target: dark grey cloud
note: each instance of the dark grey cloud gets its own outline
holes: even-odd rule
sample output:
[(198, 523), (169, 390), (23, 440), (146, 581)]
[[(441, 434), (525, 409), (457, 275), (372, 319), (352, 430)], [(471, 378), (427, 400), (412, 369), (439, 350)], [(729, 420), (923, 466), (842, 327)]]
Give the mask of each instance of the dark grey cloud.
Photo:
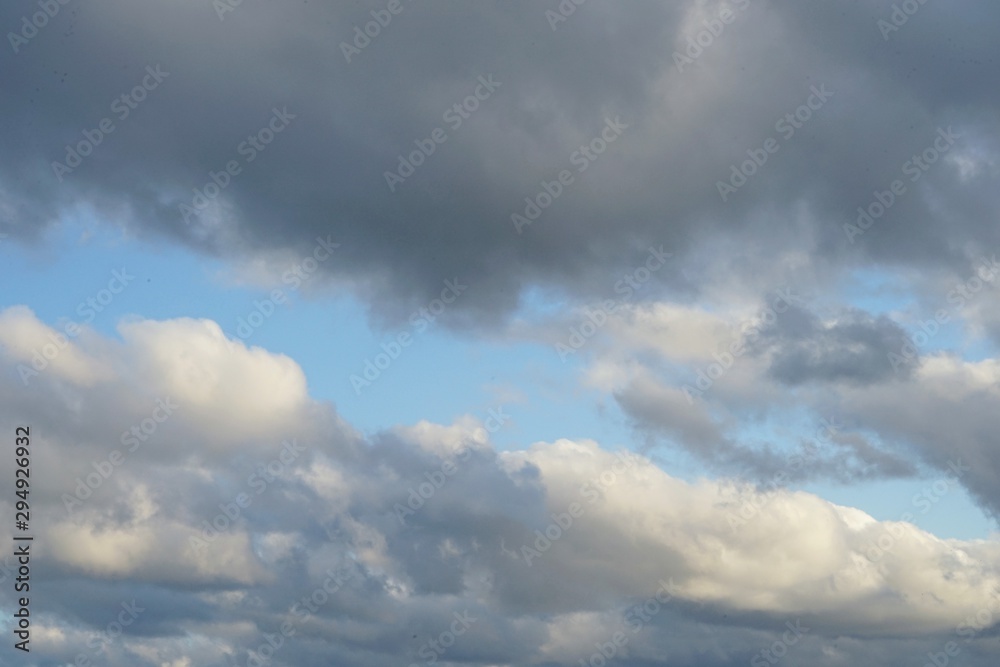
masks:
[(836, 420), (820, 419), (811, 439), (798, 439), (793, 444), (754, 440), (732, 435), (729, 430), (735, 420), (733, 415), (699, 400), (691, 404), (681, 391), (648, 380), (633, 382), (615, 394), (615, 400), (639, 432), (647, 436), (651, 445), (667, 443), (679, 447), (720, 474), (763, 485), (772, 484), (779, 475), (782, 485), (813, 480), (831, 480), (847, 484), (880, 479), (911, 477), (918, 474), (918, 469), (901, 447), (894, 451)]
[[(998, 399), (995, 381), (990, 379), (995, 362), (988, 360), (964, 367), (957, 358), (943, 355), (936, 358), (934, 366), (917, 382), (867, 387), (844, 392), (840, 402), (863, 427), (872, 429), (913, 449), (930, 465), (968, 490), (985, 512), (994, 518), (1000, 515), (1000, 461), (995, 444), (995, 434), (1000, 427), (995, 408)], [(956, 474), (955, 464), (960, 464), (962, 471)]]
[(887, 316), (874, 317), (868, 313), (856, 309), (842, 312), (826, 323), (817, 314), (793, 305), (774, 325), (763, 329), (760, 338), (753, 343), (754, 353), (766, 355), (770, 362), (768, 373), (770, 377), (782, 383), (793, 386), (811, 382), (820, 383), (846, 382), (863, 385), (908, 377), (919, 363), (919, 357), (910, 350), (912, 346), (906, 332)]
[[(932, 145), (939, 127), (961, 133), (950, 154), (973, 148), (984, 166), (996, 151), (996, 91), (981, 84), (996, 62), (998, 11), (981, 0), (926, 6), (885, 41), (875, 22), (891, 13), (891, 2), (814, 3), (750, 2), (690, 66), (679, 72), (672, 55), (701, 24), (687, 15), (693, 4), (587, 2), (553, 32), (541, 4), (486, 2), (468, 6), (403, 2), (403, 10), (348, 64), (340, 46), (383, 5), (245, 2), (220, 20), (211, 4), (105, 2), (63, 7), (29, 42), (6, 54), (1, 147), (7, 159), (0, 173), (3, 231), (28, 241), (81, 204), (155, 242), (169, 239), (207, 253), (238, 257), (280, 248), (307, 253), (318, 236), (330, 234), (343, 245), (343, 255), (321, 267), (330, 277), (370, 300), (376, 317), (401, 317), (437, 294), (444, 279), (459, 276), (471, 289), (448, 315), (455, 324), (485, 324), (510, 312), (525, 287), (541, 284), (584, 296), (633, 261), (635, 248), (664, 244), (695, 272), (697, 255), (687, 252), (729, 240), (742, 246), (809, 253), (819, 273), (872, 264), (960, 267), (971, 247), (999, 245), (991, 215), (997, 201), (987, 168), (964, 172), (942, 157), (869, 230), (849, 244), (843, 226), (902, 174), (907, 160)], [(617, 117), (629, 127), (520, 236), (509, 219), (571, 163), (571, 154)], [(177, 209), (233, 159), (243, 166), (217, 200), (225, 204), (187, 225)], [(780, 150), (724, 203), (715, 185), (769, 137), (780, 140)], [(60, 184), (50, 164), (109, 116), (116, 127)], [(438, 126), (448, 138), (392, 193), (384, 175)], [(295, 120), (248, 165), (237, 147), (286, 106)], [(122, 121), (111, 108), (115, 99), (141, 82), (150, 64), (170, 74)], [(474, 91), (478, 77), (492, 74), (501, 85), (455, 130), (442, 116)], [(815, 85), (834, 92), (791, 137), (775, 123), (807, 102)], [(14, 31), (35, 3), (5, 4), (0, 23)], [(654, 277), (660, 293), (691, 287), (671, 272)], [(700, 4), (707, 18), (721, 11), (721, 2)], [(732, 278), (747, 279), (760, 267), (752, 262)]]

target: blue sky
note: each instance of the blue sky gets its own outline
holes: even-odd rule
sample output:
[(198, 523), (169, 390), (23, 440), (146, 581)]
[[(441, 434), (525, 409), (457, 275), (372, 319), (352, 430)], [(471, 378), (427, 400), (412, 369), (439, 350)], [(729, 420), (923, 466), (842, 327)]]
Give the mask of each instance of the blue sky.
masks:
[[(341, 415), (366, 434), (422, 420), (446, 424), (465, 414), (484, 420), (500, 407), (511, 420), (491, 436), (498, 447), (519, 449), (537, 441), (592, 438), (611, 448), (640, 449), (644, 441), (612, 399), (580, 384), (585, 365), (573, 356), (564, 364), (552, 346), (538, 342), (476, 342), (434, 324), (413, 336), (413, 341), (373, 383), (356, 393), (349, 379), (352, 374), (363, 374), (365, 359), (373, 359), (401, 331), (416, 331), (407, 325), (391, 331), (373, 330), (363, 306), (356, 299), (289, 290), (283, 285), (290, 298), (243, 341), (292, 358), (303, 367), (313, 397), (333, 402)], [(115, 268), (136, 276), (134, 281), (89, 323), (103, 335), (116, 337), (115, 325), (123, 318), (168, 319), (182, 317), (214, 319), (231, 339), (238, 339), (238, 323), (254, 310), (254, 302), (269, 298), (272, 289), (233, 285), (225, 261), (196, 255), (174, 246), (139, 241), (97, 225), (94, 220), (69, 220), (51, 232), (43, 245), (28, 251), (8, 243), (2, 247), (6, 305), (28, 304), (43, 321), (55, 327), (66, 319), (82, 322), (76, 306), (107, 285)], [(926, 478), (844, 484), (809, 482), (798, 487), (834, 502), (863, 509), (879, 520), (899, 520), (908, 510), (918, 516), (917, 524), (943, 538), (987, 538), (997, 527), (975, 504), (964, 488), (954, 486), (934, 502), (931, 512), (914, 513), (913, 497), (941, 476), (925, 469)], [(912, 306), (912, 299), (885, 289), (887, 275), (862, 273), (843, 294), (853, 305), (879, 314)], [(786, 448), (794, 437), (808, 437), (819, 428), (804, 415), (794, 420), (788, 415), (778, 423), (756, 425), (746, 421), (733, 435)], [(691, 457), (660, 448), (650, 452), (676, 476), (690, 481), (713, 473)], [(942, 349), (962, 343), (957, 323), (946, 327), (927, 349)], [(526, 316), (541, 316), (551, 310), (538, 294), (527, 299)], [(56, 292), (51, 285), (68, 286)]]

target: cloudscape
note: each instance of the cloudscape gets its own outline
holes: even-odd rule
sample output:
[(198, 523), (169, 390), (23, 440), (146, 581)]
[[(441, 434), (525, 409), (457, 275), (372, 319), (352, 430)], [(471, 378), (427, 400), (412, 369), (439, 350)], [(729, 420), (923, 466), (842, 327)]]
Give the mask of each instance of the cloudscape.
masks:
[(511, 0), (197, 0), (12, 0), (0, 6), (2, 94), (0, 98), (0, 399), (3, 547), (0, 558), (0, 664), (39, 667), (479, 666), (483, 667), (996, 666), (1000, 631), (1000, 223), (1000, 8), (985, 0)]

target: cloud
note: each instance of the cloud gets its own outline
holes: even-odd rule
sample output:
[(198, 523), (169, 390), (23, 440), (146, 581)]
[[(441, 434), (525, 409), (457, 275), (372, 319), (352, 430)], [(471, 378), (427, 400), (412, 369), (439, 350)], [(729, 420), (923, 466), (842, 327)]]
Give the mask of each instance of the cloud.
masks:
[(964, 361), (948, 354), (940, 354), (924, 360), (914, 382), (854, 389), (844, 392), (842, 398), (845, 409), (856, 415), (861, 424), (907, 443), (926, 460), (936, 467), (945, 469), (948, 458), (961, 457), (973, 468), (963, 479), (963, 483), (989, 514), (995, 517), (1000, 506), (997, 459), (992, 436), (998, 426), (993, 410), (989, 408), (997, 399), (998, 363), (991, 359), (976, 362)]
[(91, 386), (112, 376), (109, 369), (98, 360), (85, 354), (71, 336), (88, 336), (89, 332), (81, 333), (77, 324), (71, 323), (73, 328), (57, 329), (40, 322), (28, 308), (23, 306), (13, 306), (0, 313), (0, 329), (3, 333), (0, 342), (8, 359), (17, 363), (17, 375), (26, 386), (42, 372), (50, 372), (55, 376), (79, 386)]
[[(280, 660), (301, 665), (348, 659), (359, 665), (404, 662), (463, 613), (475, 619), (444, 656), (452, 661), (572, 665), (581, 650), (573, 639), (590, 628), (627, 623), (630, 607), (650, 597), (666, 579), (676, 586), (670, 606), (650, 622), (658, 631), (635, 635), (628, 656), (639, 662), (666, 650), (721, 666), (749, 658), (795, 618), (810, 628), (801, 655), (824, 655), (839, 637), (863, 638), (877, 647), (909, 637), (916, 645), (951, 632), (970, 610), (989, 605), (1000, 582), (993, 541), (940, 540), (911, 524), (877, 521), (860, 510), (834, 505), (814, 495), (780, 488), (766, 493), (728, 481), (682, 482), (641, 455), (610, 450), (593, 441), (564, 439), (498, 452), (469, 417), (446, 426), (424, 422), (361, 437), (322, 401), (275, 426), (300, 439), (302, 452), (287, 457), (267, 426), (242, 435), (244, 445), (195, 456), (218, 438), (219, 423), (238, 429), (243, 415), (222, 409), (212, 424), (198, 410), (179, 410), (69, 515), (60, 494), (72, 492), (73, 478), (95, 471), (92, 457), (118, 445), (105, 404), (124, 392), (140, 395), (115, 403), (118, 423), (139, 418), (142, 403), (175, 380), (169, 356), (179, 349), (194, 350), (197, 366), (219, 371), (206, 402), (229, 400), (222, 387), (259, 386), (275, 376), (298, 378), (302, 374), (288, 358), (223, 338), (214, 322), (185, 320), (128, 322), (121, 341), (100, 341), (115, 379), (87, 390), (86, 400), (98, 409), (74, 409), (81, 399), (53, 376), (31, 386), (31, 401), (54, 406), (36, 440), (36, 467), (53, 471), (35, 486), (38, 536), (49, 547), (39, 561), (41, 597), (58, 601), (44, 618), (46, 632), (69, 637), (98, 631), (109, 621), (108, 600), (125, 591), (151, 612), (112, 646), (113, 660), (153, 665), (182, 659), (191, 645), (204, 665), (248, 655), (288, 620), (296, 629), (280, 650)], [(731, 644), (711, 656), (682, 633), (664, 631), (676, 622), (685, 628), (712, 626)], [(70, 661), (74, 643), (68, 640), (40, 648), (45, 660)], [(90, 605), (71, 593), (102, 583), (109, 587)], [(0, 419), (9, 425), (24, 418), (15, 402), (4, 400)], [(9, 373), (0, 385), (5, 400), (25, 391)], [(710, 429), (682, 426), (689, 440), (713, 437)], [(288, 396), (275, 398), (272, 420), (289, 406)], [(82, 444), (67, 424), (89, 435)], [(20, 326), (8, 315), (2, 326)], [(839, 646), (851, 656), (861, 649)]]
[[(765, 330), (757, 347), (758, 353), (768, 354), (770, 360), (769, 375), (780, 382), (790, 385), (796, 385), (808, 382), (847, 382), (865, 384), (880, 382), (912, 372), (916, 360), (903, 356), (902, 349), (909, 340), (904, 330), (886, 316), (875, 318), (859, 310), (848, 311), (825, 323), (814, 314), (800, 308), (793, 307), (786, 317), (780, 318), (773, 327)], [(890, 354), (900, 356), (899, 364), (892, 364)]]
[[(490, 3), (475, 10), (410, 5), (349, 63), (341, 47), (370, 16), (368, 9), (303, 3), (281, 10), (266, 4), (249, 4), (219, 20), (212, 8), (184, 2), (150, 6), (118, 1), (83, 10), (61, 12), (15, 55), (0, 140), (9, 165), (0, 172), (4, 232), (19, 240), (35, 239), (62, 217), (88, 209), (150, 241), (168, 240), (240, 263), (281, 251), (305, 257), (318, 237), (331, 235), (344, 251), (320, 268), (333, 289), (348, 289), (368, 300), (377, 318), (400, 319), (433, 297), (444, 279), (468, 281), (470, 293), (446, 318), (452, 325), (482, 327), (509, 316), (525, 289), (540, 286), (587, 299), (615, 273), (634, 266), (636, 249), (663, 244), (675, 253), (676, 271), (657, 273), (648, 294), (704, 293), (713, 283), (750, 284), (783, 266), (774, 257), (808, 256), (816, 280), (827, 282), (861, 264), (962, 271), (975, 247), (998, 247), (992, 182), (996, 152), (995, 95), (980, 84), (998, 48), (990, 37), (996, 10), (982, 1), (964, 0), (947, 11), (929, 4), (887, 43), (876, 24), (892, 3), (855, 3), (834, 9), (749, 3), (688, 69), (679, 70), (674, 56), (725, 3), (617, 6), (589, 3), (553, 32), (542, 8), (530, 3)], [(523, 235), (516, 234), (509, 217), (565, 168), (580, 182), (553, 202)], [(725, 203), (715, 185), (770, 136), (781, 148)], [(843, 228), (896, 178), (907, 185), (887, 213), (851, 244)], [(393, 193), (384, 177), (437, 128), (447, 137)], [(571, 158), (617, 116), (629, 128), (581, 172)], [(114, 127), (61, 182), (52, 170), (106, 118)], [(458, 125), (446, 114), (476, 91), (479, 76), (493, 76), (501, 85)], [(949, 127), (960, 137), (924, 171), (910, 163)], [(834, 93), (805, 124), (785, 124), (821, 84)], [(736, 248), (742, 257), (705, 282), (683, 278), (703, 274), (706, 259)], [(188, 223), (179, 209), (214, 191), (215, 180), (225, 184)], [(22, 9), (10, 6), (0, 16), (3, 25), (21, 26)], [(279, 133), (268, 130), (276, 110), (295, 116)], [(149, 91), (147, 66), (166, 72)], [(142, 102), (122, 103), (137, 86), (146, 88)], [(263, 131), (270, 142), (255, 149), (250, 139)], [(961, 35), (965, 57), (954, 55), (954, 35)]]

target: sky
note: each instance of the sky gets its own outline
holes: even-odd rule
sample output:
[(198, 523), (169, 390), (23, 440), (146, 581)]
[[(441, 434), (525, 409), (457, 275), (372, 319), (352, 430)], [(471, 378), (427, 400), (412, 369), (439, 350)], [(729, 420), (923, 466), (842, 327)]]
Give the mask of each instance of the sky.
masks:
[[(19, 0), (2, 5), (0, 147), (0, 419), (12, 453), (0, 459), (6, 556), (0, 558), (0, 665), (210, 667), (275, 665), (686, 666), (996, 665), (1000, 606), (1000, 361), (999, 102), (995, 78), (1000, 10), (984, 0), (728, 1), (346, 2)], [(30, 497), (16, 486), (18, 427), (30, 429)], [(16, 547), (30, 534), (30, 588), (17, 589)], [(27, 495), (31, 526), (18, 528), (14, 513)]]

